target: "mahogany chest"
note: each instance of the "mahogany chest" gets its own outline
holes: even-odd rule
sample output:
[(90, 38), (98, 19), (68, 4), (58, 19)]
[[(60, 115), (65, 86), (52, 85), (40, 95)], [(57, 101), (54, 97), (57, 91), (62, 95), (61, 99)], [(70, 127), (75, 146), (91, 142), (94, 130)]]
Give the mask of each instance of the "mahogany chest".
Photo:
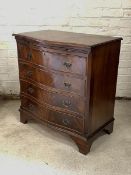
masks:
[(17, 42), (19, 71), (21, 104), (20, 109), (20, 121), (25, 124), (29, 119), (33, 118), (47, 125), (70, 135), (77, 145), (81, 153), (86, 154), (90, 151), (91, 144), (95, 138), (105, 133), (109, 134), (113, 131), (114, 113), (114, 107), (116, 87), (117, 76), (121, 39), (123, 38), (94, 35), (48, 30), (43, 31), (27, 32), (26, 33), (14, 34)]

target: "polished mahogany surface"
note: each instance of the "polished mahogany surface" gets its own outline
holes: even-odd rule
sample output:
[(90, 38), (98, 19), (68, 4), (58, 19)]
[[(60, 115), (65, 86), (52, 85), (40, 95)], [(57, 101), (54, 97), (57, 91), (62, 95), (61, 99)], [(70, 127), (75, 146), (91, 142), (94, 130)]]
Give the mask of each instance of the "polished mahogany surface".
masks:
[(84, 115), (86, 103), (86, 98), (85, 100), (81, 97), (77, 95), (72, 95), (67, 93), (64, 94), (58, 93), (54, 91), (50, 91), (47, 89), (41, 88), (33, 83), (25, 81), (26, 80), (21, 80), (21, 93), (28, 96), (33, 98), (37, 101), (43, 104), (51, 105), (57, 107), (58, 107), (59, 110), (63, 110), (59, 108), (62, 108), (67, 111), (71, 111), (69, 112), (72, 113), (80, 115), (80, 117)]
[(105, 36), (99, 35), (95, 35), (79, 33), (67, 32), (62, 31), (48, 30), (44, 30), (42, 31), (38, 31), (28, 32), (17, 34), (16, 35), (16, 36), (33, 39), (46, 42), (49, 43), (63, 44), (63, 43), (67, 45), (71, 45), (86, 46), (91, 47), (89, 46), (94, 46), (106, 43), (106, 42), (110, 42), (115, 40), (119, 40), (122, 38), (116, 37)]
[(118, 68), (121, 38), (117, 38), (104, 36), (81, 34), (77, 34), (69, 32), (51, 31), (39, 31), (35, 32), (30, 32), (19, 34), (14, 34), (17, 42), (19, 71), (21, 104), (20, 111), (20, 122), (25, 123), (32, 118), (48, 126), (69, 134), (78, 146), (80, 152), (86, 155), (89, 151), (93, 140), (104, 133), (110, 134), (113, 130), (114, 112), (114, 107), (116, 87), (117, 75)]
[(42, 50), (42, 51), (27, 45), (27, 46), (20, 43), (18, 43), (19, 53), (19, 59), (23, 60), (24, 61), (28, 61), (26, 62), (32, 63), (41, 67), (50, 69), (52, 70), (56, 70), (64, 72), (72, 73), (80, 75), (85, 75), (86, 73), (86, 59), (83, 58), (85, 57), (69, 54), (68, 55), (64, 53), (51, 52), (51, 51), (46, 49)]
[(20, 76), (20, 78), (27, 80), (31, 80), (35, 82), (37, 82), (43, 85), (44, 86), (48, 86), (54, 88), (55, 88), (66, 91), (70, 91), (74, 92), (78, 94), (84, 95), (84, 91), (86, 84), (86, 79), (84, 76), (82, 79), (78, 77), (71, 75), (58, 72), (54, 72), (50, 70), (44, 69), (40, 69), (35, 66), (34, 65), (23, 62), (19, 62)]

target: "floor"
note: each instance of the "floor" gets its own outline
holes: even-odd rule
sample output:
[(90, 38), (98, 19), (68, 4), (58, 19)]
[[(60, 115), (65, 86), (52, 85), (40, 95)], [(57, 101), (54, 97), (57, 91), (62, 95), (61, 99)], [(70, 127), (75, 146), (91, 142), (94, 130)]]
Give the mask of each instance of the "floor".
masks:
[(79, 153), (77, 147), (71, 139), (67, 135), (57, 132), (54, 130), (40, 124), (32, 121), (25, 125), (19, 122), (19, 114), (18, 109), (20, 104), (19, 100), (14, 100), (10, 101), (1, 101), (0, 104), (0, 171), (2, 175), (7, 175), (10, 171), (15, 172), (9, 174), (20, 174), (37, 175), (42, 175), (40, 174), (49, 175), (99, 175), (131, 175), (131, 101), (120, 100), (116, 101), (115, 110), (115, 119), (114, 132), (110, 135), (105, 135), (98, 138), (93, 144), (90, 153), (86, 156)]

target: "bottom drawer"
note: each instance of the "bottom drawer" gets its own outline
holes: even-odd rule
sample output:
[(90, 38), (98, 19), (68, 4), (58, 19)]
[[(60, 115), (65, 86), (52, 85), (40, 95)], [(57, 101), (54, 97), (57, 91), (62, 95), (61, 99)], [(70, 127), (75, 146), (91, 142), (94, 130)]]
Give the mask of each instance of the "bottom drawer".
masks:
[(81, 133), (84, 131), (84, 119), (80, 119), (68, 114), (63, 113), (51, 110), (49, 110), (47, 111), (48, 115), (47, 113), (48, 117), (48, 121), (59, 127), (68, 129), (69, 130), (74, 130)]
[(72, 115), (71, 115), (57, 111), (54, 110), (50, 108), (50, 109), (45, 106), (43, 106), (39, 104), (33, 100), (30, 99), (24, 96), (21, 96), (21, 106), (24, 110), (25, 109), (37, 118), (44, 121), (46, 120), (47, 121), (53, 125), (57, 126), (57, 127), (72, 131), (79, 132), (79, 133), (83, 133), (84, 129), (84, 119), (78, 118)]
[(21, 102), (21, 107), (25, 109), (29, 112), (30, 112), (34, 115), (40, 119), (45, 120), (47, 120), (47, 115), (46, 114), (47, 112), (45, 111), (48, 111), (37, 103), (23, 96), (22, 95)]

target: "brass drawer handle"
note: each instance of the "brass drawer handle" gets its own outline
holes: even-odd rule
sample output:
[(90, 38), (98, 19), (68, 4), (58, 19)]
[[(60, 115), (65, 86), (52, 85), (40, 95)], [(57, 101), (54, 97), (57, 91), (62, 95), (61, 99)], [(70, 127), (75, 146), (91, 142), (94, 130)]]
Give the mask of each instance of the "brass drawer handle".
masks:
[(34, 89), (33, 88), (29, 86), (27, 89), (27, 92), (31, 94), (35, 93), (34, 92)]
[(65, 87), (70, 88), (71, 87), (71, 83), (67, 82), (64, 82)]
[(69, 126), (71, 123), (69, 119), (65, 118), (62, 120), (62, 123), (67, 126)]
[(64, 62), (64, 64), (62, 65), (67, 66), (65, 67), (69, 69), (72, 65), (72, 63), (68, 62)]
[(29, 52), (27, 55), (27, 60), (30, 61), (32, 60), (32, 53)]
[(69, 100), (63, 100), (63, 104), (66, 108), (67, 107), (71, 106), (71, 101)]
[(32, 71), (27, 71), (27, 74), (25, 74), (29, 77), (32, 77), (33, 73)]
[(30, 103), (28, 105), (28, 109), (32, 111), (34, 111), (34, 105)]

